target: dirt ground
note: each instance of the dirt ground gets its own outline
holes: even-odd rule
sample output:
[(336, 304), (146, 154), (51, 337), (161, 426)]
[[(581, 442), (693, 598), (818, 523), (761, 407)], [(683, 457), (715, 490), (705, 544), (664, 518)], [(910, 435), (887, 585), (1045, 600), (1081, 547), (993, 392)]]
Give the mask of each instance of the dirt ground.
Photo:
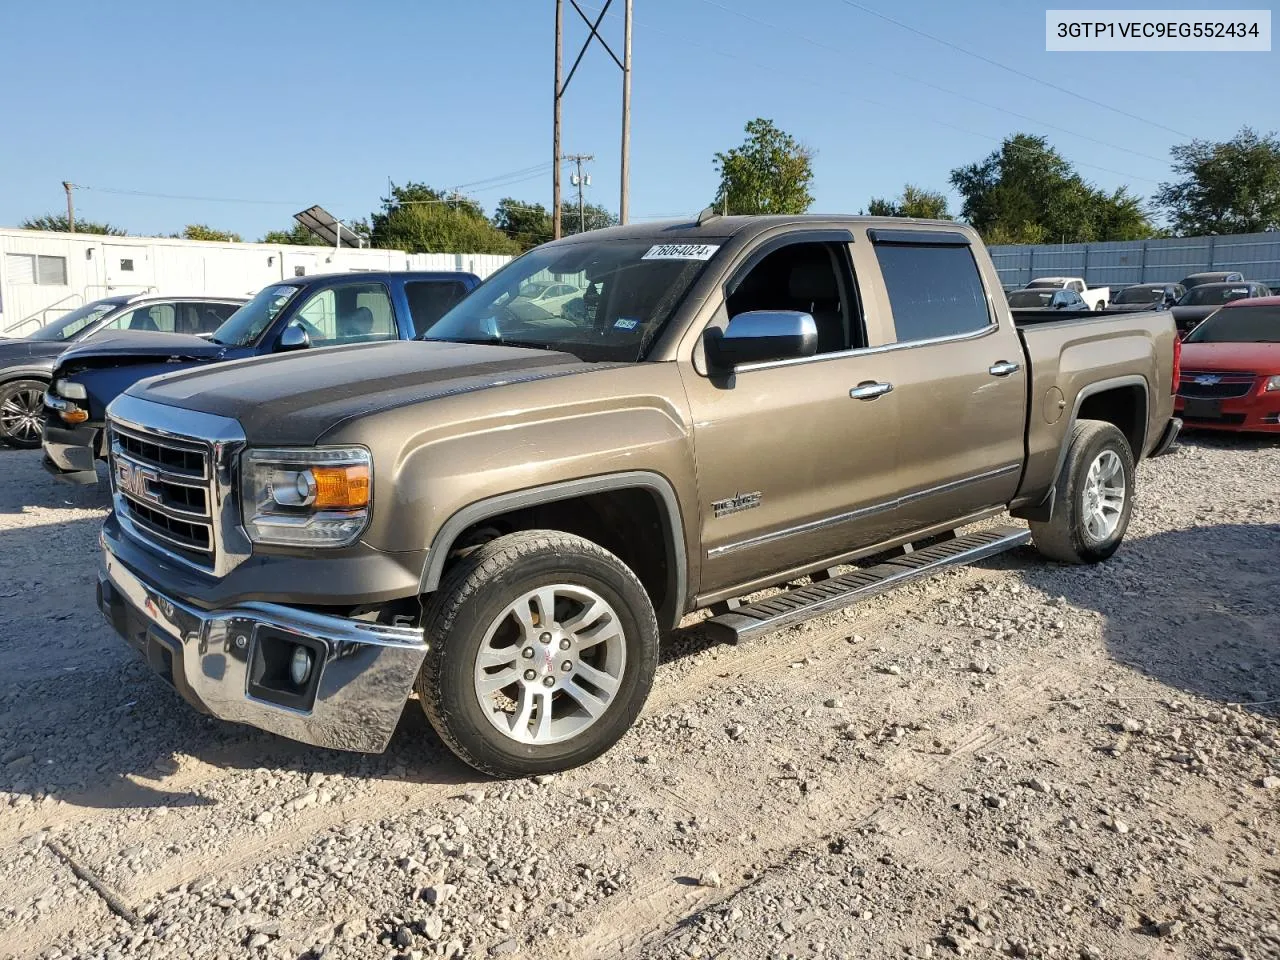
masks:
[(668, 642), (653, 694), (639, 724), (607, 757), (571, 773), (531, 781), (485, 782), (448, 755), (411, 702), (389, 752), (377, 757), (324, 752), (196, 715), (110, 632), (93, 605), (97, 529), (107, 502), (101, 492), (58, 485), (40, 470), (37, 453), (0, 450), (0, 957), (56, 958), (677, 957), (1280, 957), (1280, 442), (1193, 438), (1172, 455), (1142, 466), (1130, 539), (1112, 562), (1090, 569), (1046, 565), (1028, 548), (738, 647), (714, 645), (692, 624)]

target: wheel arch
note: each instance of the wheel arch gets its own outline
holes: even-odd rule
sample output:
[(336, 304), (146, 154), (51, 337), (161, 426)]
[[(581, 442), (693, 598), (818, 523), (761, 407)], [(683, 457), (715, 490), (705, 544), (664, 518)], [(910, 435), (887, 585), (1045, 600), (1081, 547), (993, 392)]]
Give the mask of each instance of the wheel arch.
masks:
[[(675, 489), (665, 477), (652, 471), (628, 471), (553, 483), (494, 496), (465, 506), (446, 519), (432, 539), (421, 576), (420, 593), (427, 594), (437, 590), (455, 546), (486, 526), (511, 524), (509, 532), (536, 527), (550, 513), (560, 520), (553, 527), (583, 536), (616, 554), (637, 574), (653, 601), (660, 626), (673, 629), (683, 614), (689, 585), (683, 522)], [(642, 537), (628, 538), (613, 531), (604, 519), (610, 511), (625, 510), (629, 497), (631, 506), (652, 504), (653, 518), (662, 531), (661, 557), (654, 557)], [(629, 532), (640, 533), (644, 518), (629, 510), (618, 514), (638, 524)]]

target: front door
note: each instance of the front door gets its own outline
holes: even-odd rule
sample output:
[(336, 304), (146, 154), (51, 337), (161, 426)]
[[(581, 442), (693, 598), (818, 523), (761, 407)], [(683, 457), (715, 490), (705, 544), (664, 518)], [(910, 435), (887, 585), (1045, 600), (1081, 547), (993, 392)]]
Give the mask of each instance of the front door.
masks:
[(856, 350), (867, 343), (865, 321), (845, 243), (800, 241), (769, 251), (730, 281), (717, 324), (749, 310), (798, 310), (812, 314), (818, 329), (818, 355), (806, 359), (747, 365), (724, 379), (700, 375), (691, 365), (683, 368), (693, 424), (700, 507), (703, 594), (708, 594), (756, 581), (884, 539), (894, 523), (896, 439), (901, 408), (894, 392), (862, 401), (849, 395), (855, 387), (884, 379), (885, 357)]

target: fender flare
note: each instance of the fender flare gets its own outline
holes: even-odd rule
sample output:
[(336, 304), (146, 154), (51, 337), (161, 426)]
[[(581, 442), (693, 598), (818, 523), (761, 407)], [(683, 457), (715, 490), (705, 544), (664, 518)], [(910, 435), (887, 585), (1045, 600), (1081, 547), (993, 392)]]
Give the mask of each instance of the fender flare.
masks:
[(674, 627), (684, 612), (688, 586), (688, 578), (683, 521), (674, 488), (666, 478), (652, 471), (627, 471), (553, 483), (490, 497), (465, 506), (450, 516), (435, 534), (428, 550), (420, 581), (420, 594), (434, 592), (439, 586), (450, 547), (463, 531), (481, 521), (511, 511), (592, 494), (630, 489), (644, 489), (658, 500), (663, 522), (664, 548), (671, 559), (666, 603), (657, 613), (659, 622)]

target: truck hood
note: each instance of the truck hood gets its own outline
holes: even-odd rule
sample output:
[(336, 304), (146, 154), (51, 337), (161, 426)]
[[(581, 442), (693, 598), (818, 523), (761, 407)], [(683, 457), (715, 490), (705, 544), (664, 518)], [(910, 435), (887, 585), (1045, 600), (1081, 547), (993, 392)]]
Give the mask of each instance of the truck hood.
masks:
[[(122, 365), (134, 362), (152, 362), (165, 359), (218, 359), (226, 352), (227, 347), (195, 335), (141, 331), (119, 331), (99, 335), (69, 349), (63, 357), (61, 364), (64, 368), (74, 364), (81, 366)], [(92, 362), (99, 359), (108, 362)]]
[(508, 383), (566, 375), (602, 367), (563, 353), (528, 348), (419, 341), (397, 341), (306, 350), (190, 369), (143, 380), (126, 392), (155, 402), (238, 420), (252, 444), (310, 444), (346, 420), (438, 397), (491, 388)]
[(56, 357), (67, 349), (67, 344), (57, 341), (45, 341), (18, 339), (12, 340), (0, 339), (0, 365), (19, 364), (31, 359)]
[(1247, 372), (1268, 375), (1280, 373), (1280, 343), (1191, 343), (1183, 345), (1181, 362), (1183, 371), (1206, 372)]

